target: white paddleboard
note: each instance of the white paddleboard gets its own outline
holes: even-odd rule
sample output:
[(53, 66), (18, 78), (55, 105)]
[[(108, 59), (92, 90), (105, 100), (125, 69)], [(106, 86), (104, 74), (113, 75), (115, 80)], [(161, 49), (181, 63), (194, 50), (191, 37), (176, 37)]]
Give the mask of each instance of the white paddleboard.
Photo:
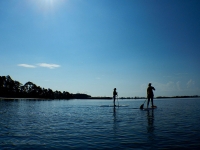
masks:
[(157, 106), (153, 106), (155, 107), (145, 108), (142, 109), (144, 110), (152, 110), (157, 108)]
[(110, 105), (100, 105), (100, 107), (128, 107), (130, 105), (114, 105), (116, 106)]

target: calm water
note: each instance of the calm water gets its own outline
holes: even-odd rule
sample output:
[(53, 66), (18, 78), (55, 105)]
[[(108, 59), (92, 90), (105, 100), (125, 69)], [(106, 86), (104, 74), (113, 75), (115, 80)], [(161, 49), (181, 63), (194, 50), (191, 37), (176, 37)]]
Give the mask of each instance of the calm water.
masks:
[(112, 100), (56, 100), (49, 101), (29, 100), (0, 100), (0, 149), (114, 149), (118, 148), (129, 149), (196, 149), (200, 148), (200, 98), (194, 99), (175, 99), (155, 100), (155, 105), (159, 106), (156, 110), (144, 111), (138, 109), (144, 100), (119, 100), (120, 105), (130, 105), (127, 107), (121, 107), (114, 109), (111, 107), (100, 107), (100, 105), (112, 105)]

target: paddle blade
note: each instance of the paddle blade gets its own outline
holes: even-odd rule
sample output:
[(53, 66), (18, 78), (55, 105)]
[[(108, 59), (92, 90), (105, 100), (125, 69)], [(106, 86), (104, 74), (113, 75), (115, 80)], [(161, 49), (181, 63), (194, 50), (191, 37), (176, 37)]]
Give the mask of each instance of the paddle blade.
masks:
[(140, 109), (143, 109), (144, 105), (143, 103), (140, 107)]

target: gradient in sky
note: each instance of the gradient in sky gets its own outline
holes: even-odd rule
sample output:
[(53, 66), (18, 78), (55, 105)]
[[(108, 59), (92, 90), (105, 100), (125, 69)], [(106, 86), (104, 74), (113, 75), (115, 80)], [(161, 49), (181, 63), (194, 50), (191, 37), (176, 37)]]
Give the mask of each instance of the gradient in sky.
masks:
[(146, 89), (149, 82), (156, 88), (155, 96), (200, 95), (200, 34), (200, 0), (5, 0), (0, 2), (0, 76), (10, 75), (15, 80), (19, 81), (23, 84), (30, 81), (41, 87), (73, 93), (84, 93), (94, 96), (112, 96), (113, 89), (117, 88), (119, 97), (125, 97), (146, 96)]

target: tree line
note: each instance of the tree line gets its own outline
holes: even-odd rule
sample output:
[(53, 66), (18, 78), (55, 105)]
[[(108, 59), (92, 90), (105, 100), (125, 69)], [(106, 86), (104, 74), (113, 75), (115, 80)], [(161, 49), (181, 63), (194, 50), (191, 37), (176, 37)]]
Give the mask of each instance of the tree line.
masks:
[[(76, 94), (73, 94), (66, 91), (60, 92), (62, 91), (54, 91), (51, 89), (50, 88), (46, 89), (39, 86), (31, 82), (30, 81), (24, 84), (24, 85), (19, 82), (14, 80), (8, 75), (9, 76), (0, 76), (0, 97), (19, 98), (35, 98), (54, 99), (71, 99), (76, 98)], [(83, 94), (82, 95), (82, 96), (89, 97), (89, 95)]]

